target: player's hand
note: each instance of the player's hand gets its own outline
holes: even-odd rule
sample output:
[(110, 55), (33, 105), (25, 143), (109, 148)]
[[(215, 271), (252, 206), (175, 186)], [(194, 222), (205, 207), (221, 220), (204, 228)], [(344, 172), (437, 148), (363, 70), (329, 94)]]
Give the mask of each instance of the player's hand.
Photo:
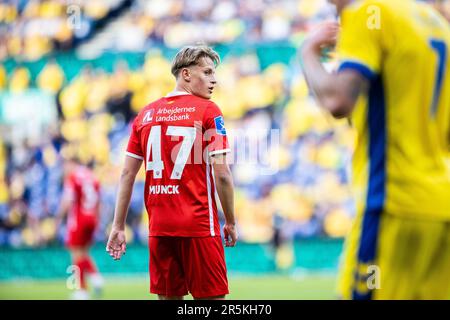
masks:
[(110, 233), (110, 235), (107, 243), (106, 250), (109, 254), (114, 260), (120, 260), (121, 256), (126, 253), (126, 242), (125, 231), (123, 230), (113, 228)]
[(312, 50), (315, 54), (320, 55), (323, 49), (328, 48), (335, 47), (339, 30), (339, 24), (333, 21), (329, 21), (321, 24), (316, 27), (309, 33), (304, 42), (302, 48), (304, 50)]
[(234, 247), (236, 243), (238, 238), (238, 234), (235, 225), (236, 224), (226, 223), (223, 228), (224, 235), (225, 239), (225, 243), (226, 247)]

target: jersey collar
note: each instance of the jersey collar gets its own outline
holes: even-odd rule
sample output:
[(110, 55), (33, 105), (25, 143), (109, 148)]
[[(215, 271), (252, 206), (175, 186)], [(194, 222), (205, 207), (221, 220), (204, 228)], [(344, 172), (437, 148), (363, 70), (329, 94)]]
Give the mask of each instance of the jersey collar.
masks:
[(183, 91), (174, 91), (169, 93), (165, 96), (166, 98), (171, 97), (183, 95), (190, 95), (190, 93)]

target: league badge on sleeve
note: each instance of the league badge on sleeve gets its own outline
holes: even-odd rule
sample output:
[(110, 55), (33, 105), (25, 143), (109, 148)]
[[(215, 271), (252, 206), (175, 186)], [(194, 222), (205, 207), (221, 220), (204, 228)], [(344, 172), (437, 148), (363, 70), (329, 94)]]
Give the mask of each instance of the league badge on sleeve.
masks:
[(216, 133), (222, 135), (226, 135), (226, 130), (225, 128), (223, 116), (219, 116), (215, 118), (214, 119), (216, 129)]

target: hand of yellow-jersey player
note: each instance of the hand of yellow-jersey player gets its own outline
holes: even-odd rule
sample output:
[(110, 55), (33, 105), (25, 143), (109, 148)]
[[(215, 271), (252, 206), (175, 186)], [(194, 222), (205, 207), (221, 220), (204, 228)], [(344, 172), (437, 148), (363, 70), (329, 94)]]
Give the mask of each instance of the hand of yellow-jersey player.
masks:
[(322, 23), (316, 27), (309, 33), (304, 42), (302, 46), (303, 50), (311, 50), (320, 56), (322, 49), (334, 47), (336, 43), (339, 30), (339, 23), (332, 21)]
[(236, 224), (226, 223), (223, 228), (224, 235), (225, 239), (225, 243), (226, 247), (231, 247), (235, 246), (236, 243), (238, 238), (238, 234), (235, 225)]
[(126, 253), (126, 241), (125, 232), (124, 230), (116, 229), (113, 228), (110, 233), (110, 234), (106, 248), (106, 250), (109, 254), (115, 260), (120, 260), (121, 256)]

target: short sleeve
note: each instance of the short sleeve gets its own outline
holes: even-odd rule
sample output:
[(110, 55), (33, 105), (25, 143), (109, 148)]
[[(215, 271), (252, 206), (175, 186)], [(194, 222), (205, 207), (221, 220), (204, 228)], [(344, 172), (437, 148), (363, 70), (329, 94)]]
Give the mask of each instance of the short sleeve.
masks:
[(203, 119), (203, 125), (205, 129), (205, 139), (208, 144), (207, 148), (209, 157), (216, 154), (221, 154), (230, 152), (231, 150), (229, 147), (223, 114), (222, 113), (217, 105), (211, 102), (206, 108)]
[(341, 18), (341, 30), (339, 36), (337, 47), (337, 51), (340, 62), (339, 71), (350, 69), (357, 71), (365, 77), (370, 80), (380, 73), (381, 68), (382, 52), (381, 35), (383, 28), (386, 28), (387, 18), (383, 9), (376, 1), (366, 1), (362, 4), (357, 4), (351, 5), (343, 11)]
[(136, 117), (136, 118), (133, 122), (129, 139), (126, 151), (126, 155), (135, 158), (139, 160), (143, 160), (144, 158), (142, 150), (140, 143), (139, 134), (137, 128), (137, 121), (138, 117)]

